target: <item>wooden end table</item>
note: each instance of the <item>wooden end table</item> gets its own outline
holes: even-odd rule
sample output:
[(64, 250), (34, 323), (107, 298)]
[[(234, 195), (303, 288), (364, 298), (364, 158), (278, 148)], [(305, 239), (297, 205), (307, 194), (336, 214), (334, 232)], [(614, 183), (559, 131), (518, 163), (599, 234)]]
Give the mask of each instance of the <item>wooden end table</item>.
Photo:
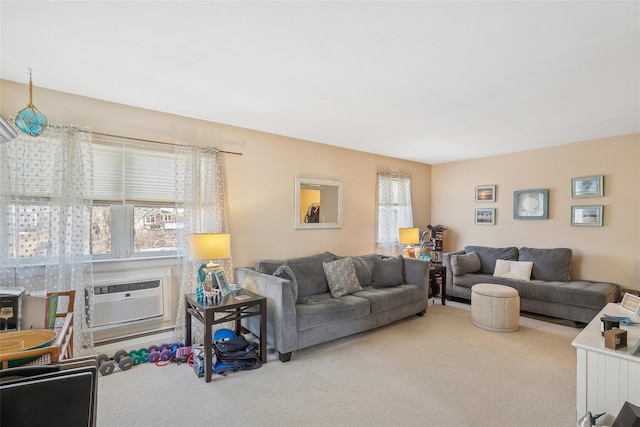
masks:
[[(203, 300), (199, 301), (194, 293), (185, 295), (185, 308), (186, 312), (185, 321), (186, 334), (185, 341), (186, 346), (192, 346), (192, 335), (191, 326), (193, 317), (204, 325), (205, 381), (210, 382), (212, 374), (213, 351), (212, 342), (212, 326), (218, 324), (230, 321), (235, 321), (235, 332), (238, 337), (242, 332), (241, 319), (260, 315), (260, 356), (263, 364), (267, 362), (266, 339), (267, 310), (266, 305), (266, 298), (246, 290), (242, 289), (224, 296), (218, 303), (208, 303)], [(216, 320), (216, 313), (222, 315)]]
[[(446, 267), (441, 264), (436, 264), (429, 262), (429, 285), (433, 291), (439, 287), (441, 299), (441, 304), (446, 305), (447, 294), (446, 293)], [(436, 297), (435, 293), (433, 296)]]

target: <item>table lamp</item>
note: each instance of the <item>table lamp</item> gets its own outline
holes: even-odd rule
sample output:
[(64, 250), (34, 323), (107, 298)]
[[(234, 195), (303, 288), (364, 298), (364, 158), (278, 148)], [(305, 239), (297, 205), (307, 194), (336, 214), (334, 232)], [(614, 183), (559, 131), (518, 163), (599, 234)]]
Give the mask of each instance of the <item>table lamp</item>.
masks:
[(208, 276), (211, 276), (211, 286), (207, 287), (211, 290), (216, 289), (216, 284), (213, 274), (224, 270), (222, 266), (213, 261), (230, 258), (230, 234), (224, 233), (196, 233), (189, 236), (189, 260), (196, 261), (209, 260), (199, 268), (198, 275), (198, 283), (206, 290), (207, 286), (205, 282)]
[(405, 254), (408, 254), (408, 257), (415, 258), (415, 249), (416, 248), (412, 247), (420, 242), (420, 237), (419, 228), (399, 228), (399, 242), (401, 245), (405, 245)]

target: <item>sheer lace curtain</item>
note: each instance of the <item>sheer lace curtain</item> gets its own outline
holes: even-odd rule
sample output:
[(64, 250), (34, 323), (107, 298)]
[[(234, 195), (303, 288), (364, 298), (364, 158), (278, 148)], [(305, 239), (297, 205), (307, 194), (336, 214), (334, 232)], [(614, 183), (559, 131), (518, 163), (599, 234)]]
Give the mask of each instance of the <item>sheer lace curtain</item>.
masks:
[(377, 252), (386, 255), (397, 255), (403, 252), (398, 240), (398, 229), (401, 228), (413, 227), (411, 191), (411, 177), (384, 173), (378, 173), (378, 180), (377, 205), (378, 206), (377, 227)]
[(28, 291), (43, 291), (50, 292), (76, 290), (74, 322), (74, 349), (79, 355), (85, 350), (90, 352), (93, 346), (93, 337), (89, 328), (83, 328), (84, 288), (92, 284), (92, 268), (90, 250), (90, 211), (92, 203), (93, 161), (90, 132), (81, 131), (72, 126), (49, 125), (40, 136), (31, 137), (19, 132), (19, 136), (11, 142), (0, 145), (0, 284), (4, 287), (21, 287)]
[[(185, 318), (185, 294), (194, 293), (197, 286), (197, 270), (202, 262), (190, 261), (188, 252), (189, 240), (189, 235), (193, 233), (228, 233), (226, 182), (223, 155), (213, 148), (190, 146), (177, 146), (176, 151), (176, 186), (177, 208), (184, 212), (184, 226), (178, 230), (177, 243), (179, 257), (182, 261), (177, 273), (179, 284), (179, 298), (174, 342), (183, 342), (185, 338), (184, 322)], [(234, 281), (232, 259), (215, 261), (221, 264), (229, 281)], [(203, 326), (198, 322), (192, 322), (193, 337), (203, 336)]]

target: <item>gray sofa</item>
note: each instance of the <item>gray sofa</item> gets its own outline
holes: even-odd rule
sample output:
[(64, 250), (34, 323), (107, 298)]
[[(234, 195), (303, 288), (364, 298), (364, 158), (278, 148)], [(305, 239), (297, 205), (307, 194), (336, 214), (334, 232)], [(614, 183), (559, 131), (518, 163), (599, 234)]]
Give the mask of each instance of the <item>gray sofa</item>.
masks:
[[(605, 305), (619, 300), (621, 292), (619, 284), (584, 280), (571, 280), (570, 276), (572, 249), (564, 248), (545, 249), (508, 247), (498, 248), (479, 246), (467, 246), (462, 250), (443, 254), (443, 264), (446, 268), (446, 277), (447, 297), (470, 300), (472, 286), (478, 283), (492, 283), (510, 286), (516, 289), (520, 296), (520, 307), (522, 311), (583, 323), (589, 323)], [(515, 268), (530, 267), (530, 280), (517, 278), (507, 277), (511, 274), (499, 274), (504, 277), (495, 277), (497, 262), (501, 266), (514, 264)]]
[[(325, 252), (311, 256), (289, 259), (256, 261), (254, 268), (243, 267), (236, 269), (236, 278), (242, 288), (267, 297), (267, 345), (277, 350), (281, 361), (289, 361), (292, 352), (317, 344), (375, 328), (412, 315), (424, 315), (428, 305), (428, 262), (400, 257), (383, 257), (375, 254), (353, 257), (342, 257)], [(255, 316), (243, 320), (243, 326), (255, 334), (259, 333), (258, 320)]]

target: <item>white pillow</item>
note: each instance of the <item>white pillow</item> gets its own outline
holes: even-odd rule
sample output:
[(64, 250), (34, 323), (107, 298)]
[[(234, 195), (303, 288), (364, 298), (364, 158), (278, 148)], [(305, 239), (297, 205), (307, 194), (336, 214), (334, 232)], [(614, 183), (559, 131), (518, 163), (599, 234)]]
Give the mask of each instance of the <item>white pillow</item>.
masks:
[(531, 274), (533, 266), (533, 262), (516, 261), (512, 261), (497, 259), (493, 276), (497, 277), (530, 281)]

